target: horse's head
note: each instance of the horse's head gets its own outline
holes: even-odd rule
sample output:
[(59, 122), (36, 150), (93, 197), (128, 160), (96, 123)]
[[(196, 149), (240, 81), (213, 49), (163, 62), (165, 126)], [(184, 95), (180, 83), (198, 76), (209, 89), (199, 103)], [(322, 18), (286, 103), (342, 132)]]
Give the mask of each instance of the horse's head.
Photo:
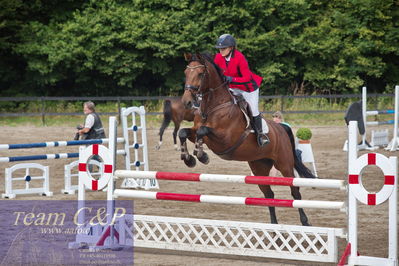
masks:
[(199, 99), (207, 86), (208, 78), (209, 72), (208, 74), (207, 64), (206, 60), (202, 56), (202, 55), (198, 53), (194, 55), (190, 53), (185, 53), (184, 55), (186, 60), (188, 64), (185, 71), (185, 89), (184, 93), (182, 97), (182, 101), (186, 108), (190, 108), (194, 105), (198, 105)]

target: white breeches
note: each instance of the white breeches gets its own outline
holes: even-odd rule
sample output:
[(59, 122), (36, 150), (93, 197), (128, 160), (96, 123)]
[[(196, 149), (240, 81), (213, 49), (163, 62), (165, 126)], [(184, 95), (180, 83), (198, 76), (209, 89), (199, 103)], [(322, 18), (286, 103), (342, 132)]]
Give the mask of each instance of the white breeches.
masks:
[[(258, 105), (259, 103), (259, 89), (256, 90), (252, 92), (248, 92), (238, 89), (234, 89), (230, 88), (230, 91), (235, 95), (242, 95), (249, 105), (251, 109), (252, 113), (253, 116), (257, 116), (260, 114)], [(262, 129), (264, 133), (268, 133), (269, 131), (268, 125), (264, 119), (262, 119)]]
[(258, 105), (259, 99), (259, 89), (256, 90), (252, 92), (248, 92), (238, 89), (236, 89), (230, 88), (230, 92), (231, 90), (233, 94), (238, 95), (242, 95), (249, 105), (251, 109), (252, 113), (253, 116), (257, 116), (260, 114)]

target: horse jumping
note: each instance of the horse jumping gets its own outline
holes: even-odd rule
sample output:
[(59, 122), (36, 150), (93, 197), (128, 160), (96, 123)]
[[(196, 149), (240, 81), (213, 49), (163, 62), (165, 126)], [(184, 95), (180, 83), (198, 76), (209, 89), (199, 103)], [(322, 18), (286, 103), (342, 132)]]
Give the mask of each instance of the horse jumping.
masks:
[(183, 120), (190, 122), (194, 120), (194, 113), (195, 109), (191, 108), (190, 109), (186, 109), (180, 98), (173, 98), (171, 99), (166, 99), (164, 102), (163, 115), (164, 117), (159, 132), (159, 138), (160, 136), (159, 142), (155, 147), (158, 151), (162, 144), (162, 140), (164, 131), (168, 126), (171, 121), (173, 121), (174, 125), (173, 137), (174, 145), (176, 150), (180, 150), (177, 144), (177, 133)]
[[(250, 122), (247, 115), (243, 112), (230, 92), (219, 67), (213, 61), (211, 55), (197, 54), (185, 54), (185, 58), (189, 62), (185, 71), (186, 83), (182, 101), (187, 109), (195, 105), (200, 107), (195, 115), (193, 128), (184, 128), (179, 131), (179, 137), (181, 144), (181, 158), (188, 167), (195, 167), (196, 159), (187, 150), (187, 139), (196, 144), (194, 154), (200, 162), (207, 164), (210, 159), (203, 149), (204, 143), (216, 154), (222, 158), (228, 160), (247, 161), (254, 175), (261, 176), (268, 176), (273, 165), (281, 172), (284, 177), (294, 177), (294, 168), (301, 177), (308, 178), (316, 178), (311, 172), (300, 160), (295, 154), (294, 138), (290, 128), (268, 120), (270, 143), (262, 148), (258, 146), (255, 135), (251, 129)], [(274, 194), (270, 185), (258, 185), (265, 197), (273, 200)], [(301, 200), (301, 195), (298, 187), (290, 187), (292, 196), (296, 200)], [(299, 207), (300, 220), (303, 225), (310, 225), (303, 209)], [(277, 223), (275, 207), (269, 207), (271, 223)]]

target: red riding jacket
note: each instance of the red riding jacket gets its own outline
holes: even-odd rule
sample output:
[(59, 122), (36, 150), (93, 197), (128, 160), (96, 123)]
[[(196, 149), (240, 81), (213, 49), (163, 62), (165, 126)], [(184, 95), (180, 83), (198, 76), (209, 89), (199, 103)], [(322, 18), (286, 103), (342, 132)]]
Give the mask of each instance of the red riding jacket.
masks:
[(244, 55), (238, 50), (234, 49), (234, 51), (228, 63), (223, 56), (219, 53), (215, 55), (214, 61), (223, 71), (224, 76), (231, 76), (233, 79), (229, 86), (230, 88), (239, 89), (244, 91), (251, 92), (259, 88), (263, 78), (251, 72), (248, 65), (247, 61)]

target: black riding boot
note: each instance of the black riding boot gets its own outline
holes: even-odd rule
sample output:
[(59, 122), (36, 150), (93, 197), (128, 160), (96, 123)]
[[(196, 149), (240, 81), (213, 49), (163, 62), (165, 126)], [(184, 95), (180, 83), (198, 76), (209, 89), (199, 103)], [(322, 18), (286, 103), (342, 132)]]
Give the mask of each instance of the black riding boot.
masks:
[(263, 133), (262, 126), (262, 118), (260, 114), (258, 116), (254, 116), (255, 131), (256, 131), (258, 145), (261, 147), (266, 145), (271, 142), (270, 141), (266, 133)]

